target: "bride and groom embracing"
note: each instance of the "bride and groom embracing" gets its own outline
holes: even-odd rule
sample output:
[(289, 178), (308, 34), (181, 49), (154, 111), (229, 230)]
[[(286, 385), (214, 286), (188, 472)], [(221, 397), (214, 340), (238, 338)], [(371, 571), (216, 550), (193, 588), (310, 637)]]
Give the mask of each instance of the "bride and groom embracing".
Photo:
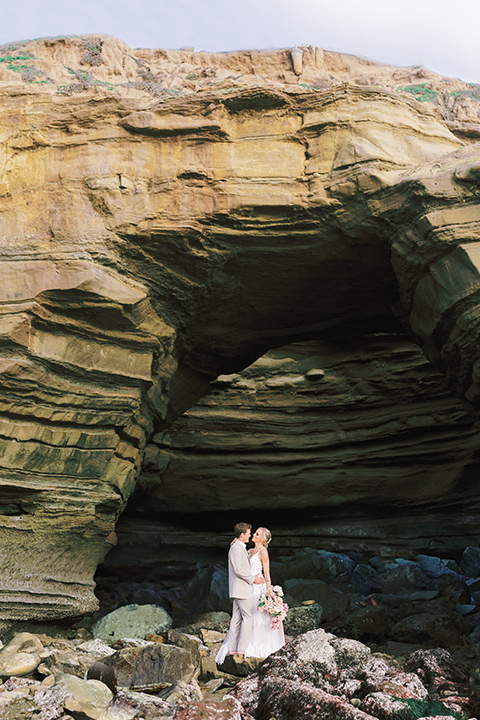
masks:
[(270, 530), (260, 526), (253, 535), (254, 549), (247, 551), (246, 546), (251, 534), (251, 525), (247, 523), (237, 523), (234, 530), (235, 537), (231, 544), (228, 557), (229, 596), (233, 599), (233, 611), (229, 630), (224, 642), (215, 659), (217, 665), (222, 665), (227, 654), (249, 657), (264, 658), (281, 648), (285, 643), (282, 622), (276, 623), (276, 627), (272, 627), (272, 620), (267, 612), (258, 612), (259, 599), (271, 585), (269, 556), (267, 548), (271, 538)]

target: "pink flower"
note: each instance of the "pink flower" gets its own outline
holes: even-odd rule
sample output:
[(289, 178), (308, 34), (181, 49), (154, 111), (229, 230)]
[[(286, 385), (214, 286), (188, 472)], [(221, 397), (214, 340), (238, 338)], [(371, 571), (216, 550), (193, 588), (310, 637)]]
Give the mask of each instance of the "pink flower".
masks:
[(279, 585), (270, 587), (264, 592), (260, 598), (258, 606), (258, 610), (262, 610), (268, 613), (272, 619), (272, 629), (278, 628), (281, 621), (285, 618), (289, 608), (287, 604), (283, 602), (283, 589)]

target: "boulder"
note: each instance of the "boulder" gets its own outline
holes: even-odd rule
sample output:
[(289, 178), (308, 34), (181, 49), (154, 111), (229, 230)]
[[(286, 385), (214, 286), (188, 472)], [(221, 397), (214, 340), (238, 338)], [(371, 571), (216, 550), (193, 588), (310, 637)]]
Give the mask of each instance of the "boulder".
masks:
[(172, 619), (164, 609), (158, 606), (148, 605), (129, 605), (121, 607), (97, 621), (92, 629), (95, 638), (99, 639), (108, 644), (126, 638), (138, 639), (143, 640), (148, 633), (160, 634), (172, 626)]
[(192, 630), (196, 628), (211, 630), (223, 633), (227, 632), (230, 624), (231, 616), (228, 612), (220, 611), (203, 613), (194, 617), (194, 623), (190, 627)]
[(232, 602), (228, 594), (228, 573), (224, 567), (216, 566), (209, 566), (200, 569), (188, 584), (183, 588), (180, 600), (189, 611), (192, 607), (198, 615), (217, 611), (231, 612)]
[(418, 590), (431, 589), (432, 586), (429, 577), (421, 569), (419, 564), (414, 562), (406, 562), (387, 570), (384, 574), (382, 580), (382, 591), (388, 594), (399, 595), (407, 595)]
[(74, 716), (81, 717), (85, 716), (89, 720), (102, 720), (109, 704), (113, 697), (113, 693), (105, 684), (97, 680), (84, 680), (71, 675), (66, 675), (61, 678), (60, 683), (65, 693), (64, 707), (67, 712), (71, 712)]
[(254, 720), (251, 715), (246, 712), (238, 701), (232, 697), (226, 697), (221, 702), (209, 701), (199, 701), (190, 703), (186, 705), (179, 704), (175, 713), (175, 720)]
[(371, 641), (379, 641), (387, 635), (390, 627), (389, 615), (385, 607), (371, 606), (359, 606), (339, 621), (332, 623), (332, 631), (341, 632), (349, 637), (366, 642)]
[(114, 668), (117, 687), (121, 689), (127, 689), (145, 692), (158, 692), (168, 686), (180, 682), (188, 683), (198, 676), (200, 668), (195, 663), (189, 650), (171, 645), (154, 643), (144, 646), (127, 646), (104, 659), (103, 663)]
[(470, 546), (464, 549), (460, 563), (460, 568), (463, 573), (468, 576), (474, 578), (480, 577), (480, 548)]
[(453, 657), (451, 653), (442, 648), (437, 648), (426, 650), (417, 650), (410, 655), (405, 662), (404, 667), (407, 672), (415, 672), (422, 680), (426, 685), (432, 687), (436, 693), (441, 690), (457, 693), (458, 687), (462, 687), (469, 683), (470, 677), (470, 673), (466, 664)]
[(434, 614), (426, 613), (419, 613), (409, 616), (393, 625), (390, 631), (390, 637), (398, 642), (413, 643), (420, 643), (448, 648), (462, 644), (464, 640), (467, 629), (466, 625), (462, 618), (450, 612), (439, 613)]
[(285, 592), (300, 602), (312, 599), (323, 608), (323, 617), (324, 621), (331, 621), (343, 615), (349, 604), (349, 600), (347, 595), (341, 591), (333, 588), (325, 582), (320, 580), (305, 580), (298, 578), (292, 578), (284, 583)]
[(445, 720), (455, 717), (449, 714), (448, 706), (439, 701), (435, 701), (419, 699), (400, 699), (394, 695), (383, 692), (373, 693), (365, 697), (360, 707), (372, 716), (381, 720), (393, 720), (404, 717), (415, 718), (424, 718), (424, 720), (432, 720), (438, 716)]
[(326, 692), (319, 688), (309, 685), (297, 680), (286, 680), (282, 677), (273, 676), (266, 679), (262, 685), (259, 696), (257, 717), (266, 719), (272, 717), (287, 718), (291, 720), (312, 720), (312, 718), (321, 718), (327, 720), (372, 720), (372, 716), (355, 707), (346, 699)]
[[(340, 702), (338, 697), (334, 701), (330, 696), (339, 680), (354, 679), (362, 667), (366, 664), (371, 653), (370, 649), (361, 643), (349, 639), (339, 638), (318, 628), (295, 638), (277, 652), (264, 660), (253, 673), (237, 684), (230, 694), (240, 700), (246, 711), (255, 716), (261, 712), (260, 707), (266, 702), (265, 717), (269, 717), (268, 712), (273, 711), (278, 699), (278, 708), (294, 708), (303, 691), (310, 699), (306, 705), (300, 704), (301, 712), (305, 713), (309, 704), (316, 709), (325, 706), (333, 719), (337, 703), (347, 712), (349, 703)], [(307, 715), (298, 715), (303, 719)], [(287, 698), (291, 695), (291, 701)]]
[(318, 628), (319, 628), (322, 620), (323, 613), (323, 609), (318, 603), (315, 603), (304, 606), (290, 607), (283, 623), (284, 631), (287, 636), (296, 636)]
[(101, 720), (133, 720), (136, 718), (142, 718), (145, 720), (169, 720), (174, 717), (175, 706), (164, 700), (148, 693), (119, 690), (108, 706)]
[(23, 632), (15, 635), (13, 639), (0, 651), (0, 677), (18, 676), (22, 676), (30, 674), (39, 666), (44, 648), (41, 642), (36, 635), (27, 632)]
[(382, 580), (380, 574), (371, 566), (364, 563), (360, 563), (353, 568), (351, 576), (352, 584), (355, 591), (356, 592), (362, 595), (367, 595), (375, 591), (378, 591), (382, 589)]

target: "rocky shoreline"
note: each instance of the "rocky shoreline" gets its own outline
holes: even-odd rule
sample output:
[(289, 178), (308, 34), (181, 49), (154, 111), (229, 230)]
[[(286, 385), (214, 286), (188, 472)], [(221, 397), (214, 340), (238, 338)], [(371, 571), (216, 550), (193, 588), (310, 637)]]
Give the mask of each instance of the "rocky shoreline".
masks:
[(104, 610), (67, 626), (4, 622), (0, 627), (2, 646), (0, 653), (0, 715), (3, 720), (197, 720), (214, 718), (244, 720), (305, 720), (318, 717), (339, 720), (412, 720), (419, 718), (474, 719), (480, 712), (480, 662), (478, 625), (480, 597), (480, 550), (469, 546), (458, 561), (422, 554), (413, 559), (389, 559), (306, 549), (272, 564), (273, 577), (283, 584), (291, 608), (285, 623), (287, 646), (265, 660), (252, 658), (241, 662), (230, 657), (220, 669), (213, 660), (230, 624), (223, 566), (200, 567), (188, 582), (166, 590), (134, 586), (129, 591), (138, 601), (154, 597), (156, 603), (126, 603), (125, 593), (116, 597), (117, 608), (105, 614), (107, 592), (103, 598)]

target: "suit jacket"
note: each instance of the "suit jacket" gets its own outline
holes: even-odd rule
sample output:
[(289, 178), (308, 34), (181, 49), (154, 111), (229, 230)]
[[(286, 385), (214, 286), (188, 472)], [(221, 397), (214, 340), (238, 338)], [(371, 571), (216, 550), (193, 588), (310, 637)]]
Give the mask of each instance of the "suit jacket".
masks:
[(255, 577), (255, 575), (250, 566), (250, 561), (244, 544), (237, 539), (231, 546), (228, 555), (229, 593), (230, 598), (243, 599), (251, 598), (252, 593), (252, 587)]

